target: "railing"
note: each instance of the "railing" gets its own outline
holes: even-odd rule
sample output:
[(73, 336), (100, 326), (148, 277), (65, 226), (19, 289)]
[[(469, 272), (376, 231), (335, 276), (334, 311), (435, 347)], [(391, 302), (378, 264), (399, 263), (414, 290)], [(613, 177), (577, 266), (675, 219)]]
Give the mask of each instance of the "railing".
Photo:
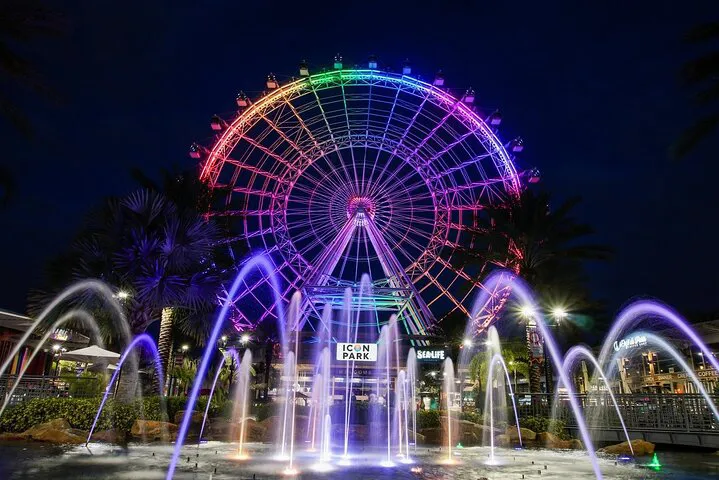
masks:
[[(628, 430), (699, 432), (719, 434), (719, 423), (704, 397), (698, 394), (616, 394), (615, 397), (626, 426)], [(606, 394), (594, 394), (590, 395), (576, 395), (590, 428), (613, 429), (621, 429), (621, 424), (610, 396)], [(520, 417), (528, 415), (550, 417), (552, 408), (553, 396), (546, 394), (534, 394), (532, 395), (518, 395), (518, 408)], [(560, 395), (555, 418), (565, 422), (568, 427), (572, 428), (577, 426), (567, 395)], [(715, 405), (719, 405), (719, 394), (710, 396)]]
[[(9, 405), (20, 403), (34, 398), (65, 397), (87, 398), (99, 395), (98, 380), (91, 377), (61, 376), (35, 376), (25, 375), (21, 379), (11, 397)], [(0, 378), (0, 403), (5, 401), (18, 377), (5, 375)]]

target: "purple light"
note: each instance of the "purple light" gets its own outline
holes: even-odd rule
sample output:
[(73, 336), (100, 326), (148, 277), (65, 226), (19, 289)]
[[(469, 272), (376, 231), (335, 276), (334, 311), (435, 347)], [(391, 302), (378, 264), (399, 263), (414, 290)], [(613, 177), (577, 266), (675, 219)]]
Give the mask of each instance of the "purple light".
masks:
[(712, 365), (715, 371), (719, 372), (719, 362), (713, 355), (711, 351), (685, 319), (669, 306), (658, 301), (652, 300), (641, 300), (631, 304), (620, 312), (605, 340), (598, 360), (600, 364), (605, 365), (615, 342), (623, 331), (636, 325), (643, 320), (649, 317), (659, 318), (672, 324), (680, 330), (702, 351), (703, 355)]
[[(201, 441), (202, 437), (211, 402), (213, 397), (217, 382), (223, 366), (226, 360), (226, 356), (223, 356), (221, 361), (219, 362), (216, 374), (215, 375), (209, 395), (198, 439), (198, 445)], [(238, 370), (240, 367), (240, 360), (238, 354), (236, 350), (231, 348), (226, 351), (230, 355), (237, 366)]]
[(481, 291), (475, 302), (475, 306), (472, 311), (477, 313), (487, 303), (489, 292), (497, 292), (504, 289), (496, 287), (509, 287), (512, 293), (518, 297), (522, 305), (528, 305), (533, 307), (533, 317), (543, 337), (553, 363), (557, 366), (560, 377), (568, 392), (568, 398), (594, 471), (596, 478), (601, 480), (603, 478), (598, 462), (592, 440), (579, 404), (577, 400), (573, 385), (565, 371), (561, 368), (562, 362), (562, 357), (554, 339), (542, 316), (529, 286), (519, 277), (504, 270), (497, 270), (489, 275), (484, 284), (486, 288)]
[[(118, 363), (117, 368), (113, 374), (108, 384), (104, 395), (95, 417), (86, 442), (86, 447), (89, 443), (91, 438), (113, 384), (121, 371), (124, 363), (128, 356), (138, 344), (144, 344), (147, 349), (151, 351), (157, 374), (158, 379), (164, 378), (160, 356), (154, 341), (148, 334), (141, 334), (135, 337), (125, 350)], [(158, 381), (160, 393), (160, 401), (164, 402), (162, 395), (162, 388)]]
[(283, 348), (286, 345), (284, 331), (285, 318), (282, 300), (278, 293), (280, 291), (271, 260), (263, 253), (256, 253), (244, 265), (233, 282), (227, 297), (216, 320), (211, 334), (207, 341), (207, 345), (197, 371), (194, 383), (185, 408), (186, 412), (182, 421), (169, 467), (166, 476), (166, 480), (172, 479), (189, 428), (193, 410), (205, 378), (210, 361), (229, 309), (233, 305), (233, 301), (244, 282), (246, 276), (253, 270), (258, 268), (264, 271), (272, 283), (275, 300), (275, 306), (277, 310), (278, 328)]

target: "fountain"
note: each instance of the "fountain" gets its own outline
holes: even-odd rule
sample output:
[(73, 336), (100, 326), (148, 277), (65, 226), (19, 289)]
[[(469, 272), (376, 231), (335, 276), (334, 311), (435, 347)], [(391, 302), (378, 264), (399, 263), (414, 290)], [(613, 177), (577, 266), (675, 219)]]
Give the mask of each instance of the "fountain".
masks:
[[(562, 368), (568, 375), (572, 370), (572, 366), (578, 357), (583, 357), (590, 361), (595, 368), (595, 372), (599, 375), (609, 394), (618, 417), (631, 452), (634, 456), (633, 446), (622, 415), (610, 384), (600, 364), (589, 349), (580, 345), (572, 347), (566, 352)], [(556, 411), (559, 399), (559, 395), (555, 395), (553, 402), (551, 419), (556, 419)], [(558, 386), (558, 390), (561, 385), (561, 380)]]
[(221, 331), (230, 307), (233, 303), (247, 275), (252, 271), (259, 268), (269, 277), (275, 297), (275, 305), (281, 343), (284, 352), (287, 345), (284, 337), (285, 319), (279, 284), (276, 278), (273, 266), (269, 258), (262, 254), (254, 254), (241, 268), (232, 285), (218, 315), (211, 333), (206, 342), (207, 346), (200, 361), (195, 380), (188, 398), (185, 415), (179, 428), (178, 435), (165, 479), (172, 480), (190, 424), (193, 411), (203, 383)]
[(417, 398), (416, 393), (417, 371), (417, 363), (416, 352), (414, 348), (410, 348), (407, 359), (407, 377), (410, 388), (409, 396), (410, 408), (412, 422), (413, 442), (413, 449), (416, 454), (417, 446)]
[(454, 441), (452, 426), (452, 406), (456, 388), (454, 367), (451, 358), (446, 358), (443, 363), (443, 392), (445, 401), (444, 403), (447, 414), (446, 445), (447, 443), (447, 457), (445, 460), (446, 465), (455, 463), (452, 452)]
[(233, 418), (237, 418), (239, 412), (240, 433), (239, 438), (239, 444), (237, 456), (238, 459), (246, 459), (250, 457), (244, 452), (243, 448), (245, 441), (245, 433), (246, 429), (248, 404), (250, 403), (250, 392), (252, 357), (251, 351), (247, 349), (244, 354), (238, 370), (238, 383), (236, 389)]
[(201, 442), (209, 411), (217, 383), (223, 367), (226, 363), (228, 355), (231, 361), (234, 361), (239, 370), (240, 362), (241, 364), (237, 351), (233, 348), (229, 348), (218, 364), (209, 394), (205, 410), (203, 415), (203, 419), (198, 438), (198, 449)]
[[(491, 446), (490, 457), (488, 463), (490, 465), (496, 465), (494, 438), (494, 419), (495, 411), (493, 401), (492, 385), (494, 378), (494, 369), (497, 364), (502, 367), (507, 388), (509, 389), (515, 419), (515, 423), (520, 447), (523, 446), (519, 419), (514, 392), (513, 392), (508, 370), (504, 359), (500, 353), (495, 353), (491, 358), (488, 369), (487, 382), (487, 390), (486, 397), (488, 398), (490, 423), (489, 429)], [(497, 388), (502, 394), (505, 388)], [(500, 398), (505, 398), (505, 395), (500, 395)], [(504, 407), (500, 410), (504, 411)]]
[(28, 368), (45, 343), (56, 330), (73, 318), (79, 318), (84, 325), (91, 330), (95, 342), (102, 348), (104, 348), (104, 343), (96, 322), (93, 316), (86, 311), (81, 309), (74, 309), (69, 311), (56, 321), (43, 335), (32, 352), (30, 356), (24, 363), (22, 368), (9, 391), (6, 395), (0, 411), (1, 417), (12, 398), (15, 391), (19, 385)]
[[(86, 447), (89, 443), (93, 433), (113, 385), (116, 379), (119, 375), (125, 362), (131, 355), (136, 346), (143, 345), (151, 352), (153, 358), (161, 403), (162, 418), (166, 417), (166, 410), (162, 394), (162, 390), (161, 379), (164, 378), (160, 357), (155, 343), (149, 335), (145, 334), (141, 334), (134, 338), (122, 354), (116, 369), (107, 385), (102, 399), (87, 438)], [(168, 437), (166, 429), (163, 433), (163, 437)]]
[(603, 479), (592, 440), (582, 411), (575, 394), (574, 388), (566, 372), (561, 368), (562, 362), (562, 356), (550, 330), (536, 305), (531, 289), (520, 277), (509, 275), (503, 271), (499, 270), (490, 274), (483, 283), (485, 287), (480, 293), (475, 301), (475, 305), (472, 311), (473, 313), (469, 320), (471, 322), (478, 315), (479, 309), (488, 303), (490, 292), (499, 292), (505, 290), (501, 287), (510, 287), (512, 292), (520, 301), (522, 305), (528, 306), (531, 316), (539, 329), (544, 341), (551, 360), (557, 368), (561, 380), (566, 387), (569, 395), (569, 402), (579, 428), (580, 434), (588, 453), (594, 473), (597, 479)]

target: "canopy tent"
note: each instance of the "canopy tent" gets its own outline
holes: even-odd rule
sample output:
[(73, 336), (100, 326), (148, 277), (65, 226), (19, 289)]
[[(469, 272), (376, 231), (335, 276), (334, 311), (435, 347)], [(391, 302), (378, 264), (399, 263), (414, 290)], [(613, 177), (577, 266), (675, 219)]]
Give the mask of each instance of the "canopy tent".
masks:
[(121, 355), (115, 352), (103, 349), (96, 345), (91, 345), (91, 346), (84, 348), (63, 353), (62, 355), (62, 359), (88, 363), (99, 362), (106, 360), (115, 360), (119, 359)]

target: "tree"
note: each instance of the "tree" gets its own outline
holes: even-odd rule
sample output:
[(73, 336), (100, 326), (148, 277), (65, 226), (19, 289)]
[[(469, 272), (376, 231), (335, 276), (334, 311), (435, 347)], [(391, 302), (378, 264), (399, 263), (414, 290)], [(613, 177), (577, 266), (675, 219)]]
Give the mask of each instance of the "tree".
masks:
[[(99, 278), (117, 289), (121, 301), (126, 309), (131, 331), (136, 334), (144, 332), (151, 323), (159, 319), (162, 312), (171, 309), (171, 319), (184, 334), (200, 341), (204, 339), (210, 326), (206, 316), (215, 310), (221, 286), (221, 276), (213, 259), (214, 248), (220, 237), (218, 228), (210, 221), (190, 211), (181, 211), (161, 194), (147, 190), (139, 190), (127, 196), (110, 199), (90, 215), (67, 253), (53, 263), (51, 274), (54, 293), (71, 282), (89, 278)], [(77, 299), (85, 307), (94, 309), (101, 315), (95, 299), (88, 296)], [(39, 309), (49, 295), (35, 296), (34, 306)], [(163, 358), (163, 369), (167, 370), (168, 350)]]
[(694, 91), (693, 96), (694, 105), (706, 112), (684, 131), (672, 148), (671, 154), (675, 158), (680, 158), (685, 156), (695, 149), (698, 145), (719, 130), (719, 48), (719, 21), (703, 24), (690, 30), (686, 36), (685, 41), (691, 45), (705, 46), (714, 45), (713, 49), (704, 54), (685, 63), (680, 71), (680, 81), (686, 87)]
[[(510, 375), (513, 378), (519, 377), (529, 378), (529, 365), (526, 348), (524, 344), (519, 342), (512, 342), (501, 344), (501, 353)], [(469, 371), (470, 379), (478, 388), (478, 393), (483, 391), (483, 384), (486, 386), (487, 377), (489, 372), (489, 365), (490, 359), (486, 352), (479, 352), (472, 357), (469, 366)], [(500, 375), (505, 375), (501, 370), (494, 370)], [(516, 391), (515, 383), (511, 388)]]
[[(584, 309), (595, 306), (586, 289), (582, 263), (588, 260), (607, 260), (611, 253), (607, 247), (584, 242), (586, 238), (595, 232), (590, 226), (579, 222), (573, 217), (573, 209), (580, 203), (580, 198), (572, 198), (562, 203), (555, 209), (550, 208), (551, 196), (547, 193), (525, 189), (519, 196), (499, 205), (489, 207), (483, 211), (479, 222), (469, 230), (474, 236), (473, 249), (466, 249), (460, 253), (467, 263), (477, 260), (482, 264), (486, 262), (512, 270), (531, 285), (542, 301), (550, 304), (560, 300), (573, 310)], [(538, 368), (532, 368), (529, 375), (531, 391), (538, 393), (541, 375)]]

